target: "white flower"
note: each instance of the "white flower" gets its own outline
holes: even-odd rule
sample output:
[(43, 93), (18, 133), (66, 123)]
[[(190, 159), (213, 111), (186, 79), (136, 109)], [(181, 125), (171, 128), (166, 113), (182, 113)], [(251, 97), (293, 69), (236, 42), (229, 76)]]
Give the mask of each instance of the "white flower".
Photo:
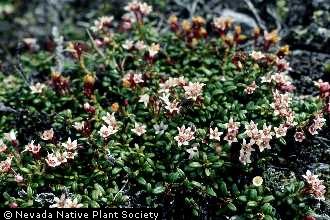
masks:
[(133, 2), (128, 3), (128, 5), (123, 8), (127, 11), (134, 11), (132, 12), (139, 10), (140, 6), (141, 3), (139, 1), (135, 0), (131, 1)]
[(185, 145), (189, 145), (189, 141), (190, 141), (196, 138), (195, 137), (194, 138), (195, 132), (192, 128), (192, 127), (185, 128), (185, 126), (184, 124), (181, 128), (177, 127), (179, 133), (174, 139), (178, 142), (178, 146)]
[(266, 56), (261, 52), (260, 51), (256, 52), (257, 51), (252, 51), (250, 54), (251, 57), (256, 61), (260, 60)]
[(258, 186), (257, 187), (262, 185), (263, 183), (263, 178), (260, 176), (255, 176), (252, 181), (254, 186)]
[(65, 149), (66, 147), (66, 150), (71, 151), (76, 150), (78, 145), (77, 144), (77, 140), (71, 141), (71, 138), (69, 137), (66, 143), (62, 143), (62, 145)]
[(73, 126), (76, 130), (81, 131), (83, 130), (85, 126), (85, 122), (84, 121), (82, 122), (75, 122)]
[(250, 159), (252, 151), (254, 151), (254, 149), (252, 147), (252, 143), (250, 142), (251, 143), (246, 143), (246, 141), (247, 140), (243, 139), (242, 146), (240, 151), (240, 155), (239, 158), (240, 162), (244, 164), (245, 165), (249, 163), (251, 163), (251, 159)]
[(75, 151), (67, 151), (65, 152), (66, 154), (65, 155), (66, 159), (73, 159), (79, 154)]
[(17, 140), (16, 137), (16, 132), (13, 130), (12, 129), (9, 133), (5, 133), (4, 135), (6, 140), (13, 142)]
[(294, 137), (297, 142), (301, 142), (306, 138), (304, 133), (302, 132), (297, 131), (294, 135)]
[(35, 84), (30, 86), (30, 87), (32, 94), (38, 94), (42, 93), (43, 89), (47, 86), (46, 85), (38, 82), (38, 83)]
[(83, 204), (79, 204), (77, 198), (76, 198), (73, 200), (70, 199), (72, 198), (67, 198), (65, 204), (64, 208), (79, 208), (83, 207)]
[(152, 45), (148, 47), (149, 56), (152, 57), (153, 57), (158, 54), (158, 53), (160, 49), (160, 45), (158, 44), (152, 43)]
[(56, 197), (54, 199), (54, 204), (49, 207), (50, 208), (79, 208), (83, 207), (83, 204), (79, 204), (77, 199), (76, 197), (73, 201), (71, 198), (66, 198), (65, 194), (62, 194), (60, 198)]
[(313, 175), (310, 170), (307, 170), (306, 173), (306, 175), (302, 175), (302, 176), (307, 182), (307, 183), (311, 184), (315, 183), (318, 179), (318, 175)]
[(100, 31), (104, 29), (105, 27), (110, 26), (110, 25), (114, 18), (113, 16), (103, 16), (94, 21), (94, 25), (90, 28), (95, 32)]
[(151, 13), (152, 11), (152, 6), (151, 6), (146, 3), (140, 3), (140, 11), (143, 15), (147, 15)]
[(41, 136), (41, 139), (46, 141), (51, 140), (52, 140), (54, 136), (54, 131), (52, 127), (51, 129), (47, 130), (44, 131)]
[(143, 77), (144, 76), (140, 73), (135, 74), (133, 76), (133, 80), (135, 84), (142, 83), (144, 82)]
[(144, 106), (147, 107), (148, 105), (150, 96), (147, 94), (143, 94), (145, 95), (140, 95), (140, 97), (139, 102), (145, 103), (144, 104)]
[(106, 139), (107, 138), (111, 135), (116, 133), (117, 131), (118, 130), (113, 130), (113, 128), (114, 127), (110, 126), (103, 125), (100, 130), (99, 132), (100, 136)]
[(2, 141), (4, 140), (0, 139), (0, 153), (1, 153), (7, 150), (7, 145)]
[(16, 174), (15, 177), (15, 181), (18, 183), (20, 183), (24, 181), (23, 175), (22, 177), (20, 174)]
[(114, 115), (115, 115), (115, 112), (114, 112), (111, 114), (107, 112), (106, 116), (103, 116), (102, 119), (107, 125), (111, 125), (112, 126), (117, 123), (117, 122)]
[(159, 125), (157, 124), (153, 126), (155, 130), (155, 134), (159, 134), (160, 135), (165, 134), (163, 133), (167, 130), (168, 126), (169, 125), (164, 124), (162, 120), (161, 123)]
[(22, 152), (22, 153), (26, 151), (32, 152), (34, 154), (38, 154), (41, 148), (40, 144), (35, 145), (34, 142), (36, 141), (32, 140), (29, 144), (25, 146), (25, 148)]
[(140, 41), (142, 40), (138, 41), (137, 41), (134, 46), (137, 50), (144, 50), (146, 47), (145, 43), (143, 42), (145, 41)]
[(209, 128), (209, 133), (210, 131), (209, 138), (210, 139), (216, 140), (220, 141), (220, 137), (223, 133), (224, 132), (219, 132), (217, 126), (215, 129)]
[(213, 19), (213, 23), (215, 27), (216, 28), (222, 31), (224, 31), (229, 28), (229, 27), (231, 24), (233, 20), (231, 17), (218, 17)]
[(131, 40), (125, 40), (125, 41), (122, 45), (123, 48), (127, 50), (133, 49), (131, 48), (134, 46), (134, 42)]
[(132, 130), (131, 128), (131, 131), (139, 136), (143, 135), (146, 131), (146, 125), (144, 125), (140, 123), (135, 122), (135, 126)]
[(198, 150), (197, 146), (196, 145), (194, 146), (193, 147), (186, 150), (187, 153), (189, 153), (189, 159), (191, 159), (197, 156), (198, 156), (199, 151)]
[(182, 107), (178, 106), (179, 104), (179, 102), (175, 100), (172, 101), (174, 102), (167, 101), (169, 102), (164, 103), (167, 105), (165, 105), (165, 109), (169, 111), (171, 114), (175, 112), (175, 113), (179, 113), (180, 112), (180, 108)]
[(258, 87), (255, 82), (254, 80), (251, 84), (245, 87), (244, 92), (249, 95), (253, 94), (257, 87)]
[(196, 83), (189, 82), (188, 86), (185, 86), (183, 87), (185, 91), (185, 95), (187, 99), (193, 99), (195, 102), (197, 98), (202, 95), (202, 90), (205, 85), (204, 83), (194, 82)]
[(280, 126), (278, 127), (274, 127), (274, 130), (277, 138), (284, 137), (286, 136), (288, 127), (284, 124), (280, 124)]
[(62, 164), (60, 162), (58, 159), (54, 154), (54, 153), (49, 154), (49, 152), (46, 159), (45, 159), (48, 165), (48, 166), (52, 167), (56, 167)]

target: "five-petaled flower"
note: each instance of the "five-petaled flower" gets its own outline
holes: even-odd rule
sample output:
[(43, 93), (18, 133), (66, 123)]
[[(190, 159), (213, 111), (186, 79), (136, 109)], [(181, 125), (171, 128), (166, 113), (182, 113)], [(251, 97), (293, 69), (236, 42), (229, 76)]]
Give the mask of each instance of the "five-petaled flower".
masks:
[(139, 136), (144, 135), (142, 134), (146, 133), (146, 125), (139, 123), (135, 122), (135, 125), (133, 129), (131, 129), (132, 132)]

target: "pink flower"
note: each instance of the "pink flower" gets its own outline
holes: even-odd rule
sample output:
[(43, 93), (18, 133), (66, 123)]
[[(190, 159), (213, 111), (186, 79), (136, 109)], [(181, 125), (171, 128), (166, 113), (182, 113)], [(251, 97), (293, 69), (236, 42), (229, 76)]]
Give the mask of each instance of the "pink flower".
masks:
[(54, 131), (52, 127), (50, 130), (45, 130), (41, 136), (41, 139), (46, 141), (51, 140), (52, 140), (54, 136)]
[(136, 12), (134, 13), (138, 12), (142, 14), (143, 15), (147, 15), (151, 13), (152, 11), (152, 6), (148, 5), (147, 3), (143, 3), (139, 1), (135, 0), (131, 1), (133, 2), (128, 3), (128, 5), (123, 8), (127, 11)]
[(109, 126), (103, 125), (100, 130), (99, 132), (100, 136), (106, 139), (107, 138), (111, 135), (116, 133), (117, 131), (118, 130), (114, 130), (112, 126)]
[(220, 137), (223, 133), (224, 132), (219, 132), (217, 126), (215, 129), (209, 128), (209, 133), (210, 131), (209, 138), (211, 140), (216, 140), (220, 141)]
[(165, 109), (169, 111), (172, 115), (174, 113), (178, 113), (180, 112), (180, 108), (182, 107), (178, 106), (179, 104), (179, 102), (175, 100), (172, 101), (174, 102), (167, 101), (169, 102), (164, 103), (167, 105), (165, 105)]
[(228, 143), (230, 145), (235, 142), (238, 142), (238, 140), (236, 136), (237, 136), (237, 132), (231, 131), (232, 132), (228, 132), (224, 138), (224, 141), (225, 139)]
[(243, 163), (245, 165), (249, 163), (251, 163), (251, 159), (250, 159), (252, 151), (254, 151), (254, 149), (252, 147), (253, 144), (250, 142), (251, 143), (246, 143), (246, 141), (247, 140), (243, 139), (242, 147), (241, 147), (239, 159), (241, 163)]
[(193, 99), (195, 102), (197, 98), (202, 95), (202, 90), (205, 85), (204, 83), (194, 82), (196, 83), (189, 82), (188, 86), (183, 86), (183, 87), (185, 91), (185, 95), (187, 99)]
[(77, 144), (77, 140), (71, 141), (71, 138), (69, 137), (66, 143), (62, 143), (62, 145), (65, 149), (69, 151), (73, 151), (76, 150), (78, 145)]
[(196, 138), (194, 137), (195, 133), (195, 132), (192, 127), (185, 128), (185, 126), (184, 124), (181, 128), (177, 127), (179, 133), (174, 139), (178, 142), (178, 146), (187, 145), (189, 145), (189, 141), (190, 141)]
[(49, 152), (46, 159), (45, 159), (48, 165), (48, 166), (52, 167), (56, 167), (62, 164), (60, 162), (58, 159), (54, 154), (54, 153), (49, 154)]
[(309, 126), (308, 130), (310, 134), (314, 135), (318, 134), (318, 132), (316, 128), (314, 122), (313, 124)]
[(321, 80), (317, 82), (315, 82), (315, 85), (319, 87), (320, 95), (323, 98), (325, 98), (329, 96), (330, 94), (330, 86), (329, 82), (324, 82)]
[(25, 148), (22, 153), (26, 151), (32, 152), (34, 154), (38, 154), (41, 148), (40, 144), (35, 145), (34, 142), (34, 140), (32, 140), (29, 144), (25, 146)]
[(289, 65), (289, 61), (288, 63), (285, 59), (281, 59), (277, 57), (276, 62), (276, 66), (277, 64), (278, 71), (279, 71), (283, 72), (281, 71), (291, 70), (290, 66)]
[(261, 137), (261, 138), (257, 140), (256, 144), (258, 145), (260, 152), (262, 152), (266, 149), (271, 149), (270, 142), (271, 139), (266, 137)]
[(294, 135), (295, 140), (298, 142), (302, 142), (305, 138), (305, 134), (302, 132), (296, 132)]
[(5, 144), (4, 143), (2, 139), (0, 139), (0, 153), (5, 152), (7, 149), (7, 145)]
[(94, 25), (90, 28), (95, 32), (104, 30), (104, 28), (110, 27), (112, 22), (114, 18), (113, 16), (103, 16), (94, 21)]
[(280, 124), (280, 126), (278, 127), (274, 127), (275, 135), (276, 133), (276, 138), (284, 137), (286, 136), (288, 127), (284, 124)]
[(244, 133), (249, 137), (252, 139), (258, 139), (259, 137), (259, 131), (257, 125), (258, 127), (258, 124), (253, 122), (251, 119), (250, 123), (245, 125), (245, 131)]
[(233, 131), (237, 132), (239, 128), (240, 124), (239, 122), (234, 122), (232, 117), (231, 117), (228, 123), (225, 124), (225, 125), (228, 130), (228, 132), (232, 132)]
[(24, 181), (23, 175), (22, 177), (20, 174), (16, 174), (15, 177), (15, 181), (18, 183), (20, 183)]
[(307, 170), (306, 173), (306, 175), (302, 175), (302, 176), (307, 182), (307, 183), (312, 185), (313, 184), (318, 181), (318, 175), (314, 175), (310, 172), (312, 171)]
[(140, 73), (135, 73), (137, 74), (133, 74), (133, 80), (135, 84), (142, 83), (144, 82), (143, 77), (144, 76)]
[(67, 151), (65, 156), (67, 160), (68, 159), (73, 159), (79, 154), (75, 151)]
[(306, 186), (306, 191), (310, 194), (314, 195), (317, 199), (321, 199), (322, 200), (324, 199), (324, 195), (326, 192), (326, 188), (323, 184), (323, 181), (318, 178), (318, 175), (314, 175), (310, 172), (312, 171), (307, 170), (306, 175), (302, 175), (308, 184), (307, 188)]
[(6, 159), (6, 160), (0, 162), (0, 173), (3, 172), (5, 173), (10, 171), (11, 167), (11, 164), (13, 156), (8, 156)]
[(139, 136), (144, 135), (142, 134), (146, 133), (146, 125), (144, 125), (140, 123), (135, 122), (135, 127), (132, 129), (131, 130), (132, 132)]

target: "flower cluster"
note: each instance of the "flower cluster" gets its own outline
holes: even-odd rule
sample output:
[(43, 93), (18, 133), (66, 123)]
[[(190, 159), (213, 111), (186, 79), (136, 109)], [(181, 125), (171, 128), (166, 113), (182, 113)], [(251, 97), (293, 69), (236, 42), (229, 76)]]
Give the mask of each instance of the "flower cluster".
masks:
[(79, 208), (83, 207), (83, 204), (78, 203), (78, 202), (77, 198), (73, 199), (65, 196), (67, 195), (63, 194), (62, 194), (60, 198), (56, 197), (54, 199), (54, 204), (49, 207), (50, 208)]
[(306, 175), (303, 175), (303, 177), (308, 184), (306, 188), (305, 189), (306, 192), (310, 194), (315, 196), (318, 199), (324, 199), (324, 195), (326, 192), (326, 188), (323, 184), (323, 181), (318, 178), (318, 175), (314, 175), (310, 172), (312, 171), (307, 170)]
[(192, 127), (188, 127), (186, 128), (184, 124), (181, 128), (179, 127), (177, 128), (179, 132), (179, 134), (175, 137), (174, 138), (177, 142), (179, 147), (180, 146), (185, 145), (189, 145), (189, 142), (195, 139), (195, 129)]
[(230, 118), (229, 122), (225, 124), (227, 129), (227, 133), (225, 137), (224, 138), (228, 143), (230, 145), (234, 142), (238, 142), (237, 136), (238, 134), (240, 124), (239, 122), (235, 122), (234, 123), (233, 118)]
[(63, 148), (63, 150), (59, 150), (59, 149), (56, 150), (52, 153), (48, 153), (47, 158), (45, 159), (49, 167), (56, 167), (68, 162), (68, 160), (72, 160), (73, 159), (78, 155), (77, 150), (78, 147), (77, 140), (72, 141), (70, 137), (69, 137), (67, 141), (67, 142), (61, 144), (61, 145)]
[(114, 134), (118, 132), (119, 125), (118, 124), (114, 115), (115, 115), (115, 112), (114, 112), (111, 114), (107, 112), (106, 116), (103, 116), (102, 119), (105, 123), (105, 125), (104, 123), (99, 131), (100, 136), (105, 139), (109, 138), (109, 136)]

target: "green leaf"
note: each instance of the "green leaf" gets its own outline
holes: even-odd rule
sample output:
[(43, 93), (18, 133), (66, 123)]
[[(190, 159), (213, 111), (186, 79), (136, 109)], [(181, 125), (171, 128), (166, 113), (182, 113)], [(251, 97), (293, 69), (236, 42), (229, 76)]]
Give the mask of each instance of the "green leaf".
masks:
[(30, 185), (27, 187), (27, 196), (30, 198), (32, 198), (33, 194), (33, 191)]
[(95, 201), (91, 201), (90, 204), (92, 208), (100, 208), (100, 205)]
[(247, 206), (252, 207), (256, 207), (257, 206), (257, 202), (253, 201), (249, 201), (247, 204)]
[(142, 177), (140, 177), (139, 176), (138, 181), (141, 185), (146, 185), (147, 184), (146, 180)]
[(192, 162), (188, 165), (191, 167), (196, 168), (202, 167), (202, 165), (198, 162)]
[(20, 170), (24, 173), (29, 174), (30, 172), (30, 170), (24, 167), (20, 168)]
[(228, 192), (226, 184), (224, 181), (221, 181), (219, 185), (220, 192), (222, 196), (228, 196)]
[(236, 206), (232, 203), (228, 203), (227, 206), (228, 209), (234, 212), (238, 211), (237, 210)]
[(153, 190), (154, 195), (155, 194), (160, 194), (164, 192), (165, 191), (165, 187), (163, 186), (159, 186), (157, 187)]
[(263, 198), (263, 203), (266, 203), (271, 201), (275, 199), (274, 196), (270, 195)]
[(245, 196), (239, 196), (238, 199), (243, 202), (246, 202), (247, 201), (247, 197)]
[(249, 199), (252, 200), (256, 201), (257, 199), (257, 190), (255, 189), (250, 189), (249, 192)]
[(207, 189), (207, 193), (212, 196), (216, 197), (217, 195), (215, 191), (214, 191), (212, 187), (208, 186)]

